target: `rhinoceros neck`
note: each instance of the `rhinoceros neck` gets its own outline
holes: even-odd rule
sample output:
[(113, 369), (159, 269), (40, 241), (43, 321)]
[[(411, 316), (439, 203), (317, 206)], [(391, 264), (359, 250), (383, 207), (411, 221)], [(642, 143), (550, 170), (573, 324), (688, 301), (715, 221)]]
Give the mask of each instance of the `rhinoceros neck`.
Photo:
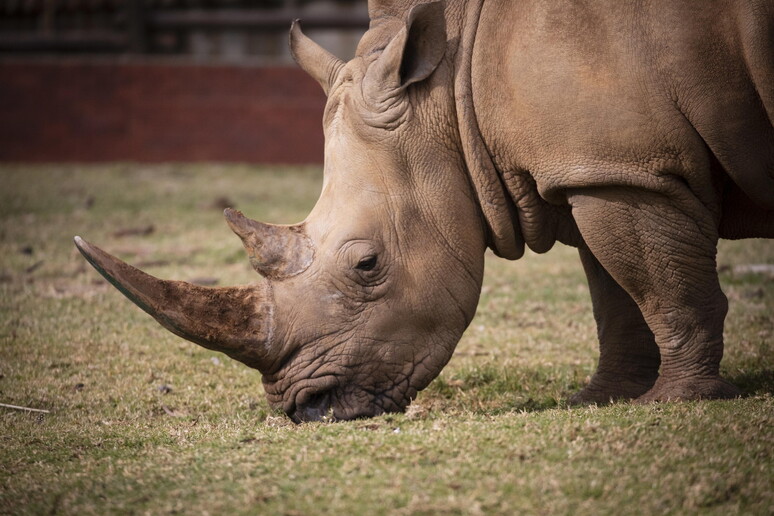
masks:
[[(477, 44), (491, 49), (495, 44), (486, 37), (492, 28), (484, 25), (485, 21), (481, 14), (484, 7), (497, 11), (500, 4), (508, 6), (508, 2), (485, 4), (485, 0), (469, 0), (465, 14), (466, 18), (460, 33), (460, 43), (455, 62), (455, 98), (460, 140), (471, 183), (488, 228), (488, 244), (497, 255), (510, 259), (519, 259), (523, 254), (525, 246), (538, 253), (547, 252), (557, 241), (574, 246), (582, 245), (582, 239), (572, 218), (568, 205), (551, 204), (541, 197), (531, 171), (509, 165), (517, 156), (491, 155), (491, 135), (483, 131), (478, 117), (476, 99), (486, 98), (495, 102), (499, 111), (509, 109), (497, 91), (476, 91), (475, 73), (488, 73), (496, 63), (478, 62)], [(507, 114), (502, 114), (502, 120), (507, 120)], [(484, 51), (483, 55), (493, 55)], [(492, 12), (486, 16), (492, 18)]]
[(470, 180), (488, 228), (488, 246), (499, 256), (511, 259), (519, 259), (524, 253), (524, 240), (517, 222), (516, 208), (488, 151), (480, 131), (473, 102), (471, 69), (473, 52), (483, 0), (470, 0), (466, 6), (459, 36), (459, 45), (455, 58), (455, 100), (461, 145)]

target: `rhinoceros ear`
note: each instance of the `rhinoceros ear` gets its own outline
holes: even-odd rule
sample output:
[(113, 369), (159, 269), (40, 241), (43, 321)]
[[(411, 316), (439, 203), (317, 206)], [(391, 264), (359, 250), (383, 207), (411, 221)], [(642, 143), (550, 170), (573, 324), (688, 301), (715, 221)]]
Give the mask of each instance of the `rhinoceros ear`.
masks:
[(289, 34), (291, 54), (297, 64), (321, 85), (327, 96), (340, 71), (344, 67), (345, 63), (334, 56), (302, 33), (298, 19), (294, 20)]
[(391, 96), (396, 90), (405, 89), (408, 85), (427, 79), (438, 66), (446, 51), (446, 34), (443, 1), (436, 1), (417, 5), (412, 8), (406, 20), (406, 24), (391, 40), (377, 59), (369, 68), (363, 83), (364, 92), (374, 100)]

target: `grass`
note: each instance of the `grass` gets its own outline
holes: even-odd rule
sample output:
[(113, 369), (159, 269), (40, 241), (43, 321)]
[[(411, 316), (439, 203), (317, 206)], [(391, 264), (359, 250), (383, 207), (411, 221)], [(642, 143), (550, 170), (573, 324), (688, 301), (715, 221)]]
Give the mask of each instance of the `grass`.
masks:
[(229, 285), (255, 280), (237, 238), (228, 230), (219, 212), (224, 204), (234, 205), (253, 218), (286, 224), (303, 219), (319, 194), (319, 169), (233, 166), (146, 166), (40, 167), (7, 165), (0, 168), (0, 402), (50, 410), (47, 415), (0, 409), (0, 513), (7, 514), (498, 514), (769, 514), (774, 504), (774, 282), (768, 274), (745, 272), (744, 264), (774, 264), (774, 241), (722, 242), (719, 257), (721, 280), (730, 302), (723, 373), (748, 393), (744, 399), (720, 402), (568, 408), (565, 399), (593, 373), (596, 359), (595, 331), (585, 279), (574, 250), (560, 246), (543, 256), (529, 255), (515, 263), (487, 257), (487, 274), (478, 314), (448, 366), (404, 414), (343, 423), (294, 425), (267, 407), (258, 372), (169, 334), (102, 280), (77, 253), (71, 239), (76, 233), (157, 276)]

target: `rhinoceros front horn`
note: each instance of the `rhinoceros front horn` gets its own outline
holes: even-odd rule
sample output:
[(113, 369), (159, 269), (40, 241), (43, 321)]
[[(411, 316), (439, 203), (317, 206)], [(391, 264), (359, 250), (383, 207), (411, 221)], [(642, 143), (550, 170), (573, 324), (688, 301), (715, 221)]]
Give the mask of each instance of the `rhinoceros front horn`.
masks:
[(227, 222), (231, 229), (240, 237), (247, 252), (251, 264), (258, 273), (269, 279), (281, 280), (300, 273), (307, 269), (314, 259), (314, 246), (305, 231), (304, 224), (293, 225), (289, 226), (266, 224), (247, 218), (241, 212), (227, 207), (224, 213)]
[(251, 367), (264, 371), (272, 366), (271, 341), (273, 330), (273, 302), (270, 285), (266, 283), (241, 287), (207, 288), (180, 281), (160, 280), (131, 266), (76, 236), (75, 244), (84, 257), (111, 283), (126, 296), (171, 332), (206, 348), (222, 352)]

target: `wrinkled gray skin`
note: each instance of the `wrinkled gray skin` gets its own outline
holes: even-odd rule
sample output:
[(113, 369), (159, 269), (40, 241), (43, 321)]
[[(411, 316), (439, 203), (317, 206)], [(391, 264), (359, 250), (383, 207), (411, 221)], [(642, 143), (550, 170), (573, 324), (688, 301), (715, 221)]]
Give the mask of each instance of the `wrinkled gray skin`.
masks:
[(343, 420), (402, 410), (444, 367), (477, 308), (486, 246), (505, 258), (518, 259), (526, 247), (545, 253), (557, 240), (577, 247), (589, 281), (601, 347), (599, 367), (590, 384), (571, 399), (578, 404), (628, 397), (640, 401), (736, 397), (738, 390), (719, 376), (727, 302), (718, 284), (715, 259), (718, 238), (774, 237), (774, 5), (770, 2), (738, 1), (652, 2), (520, 0), (456, 1), (424, 3), (410, 1), (370, 2), (371, 24), (351, 62), (339, 61), (305, 37), (296, 24), (290, 34), (295, 59), (326, 90), (324, 183), (319, 201), (304, 223), (294, 226), (273, 226), (252, 221), (227, 209), (228, 225), (241, 237), (254, 267), (266, 279), (252, 286), (213, 290), (149, 277), (76, 237), (77, 246), (100, 272), (171, 331), (211, 349), (219, 349), (261, 371), (269, 402), (300, 422), (331, 416)]

